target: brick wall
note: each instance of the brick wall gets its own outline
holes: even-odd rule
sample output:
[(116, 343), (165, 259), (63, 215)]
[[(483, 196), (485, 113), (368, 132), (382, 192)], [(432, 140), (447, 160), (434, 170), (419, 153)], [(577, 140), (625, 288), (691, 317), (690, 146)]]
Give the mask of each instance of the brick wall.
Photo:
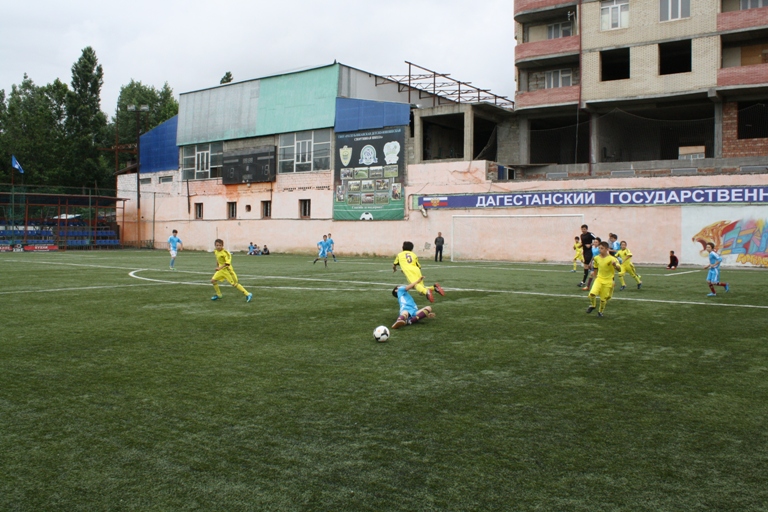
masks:
[(765, 26), (768, 25), (768, 6), (761, 8), (756, 8), (731, 12), (724, 12), (717, 15), (717, 31), (728, 31), (746, 28)]
[(714, 0), (704, 1), (691, 1), (691, 18), (661, 22), (659, 14), (659, 0), (634, 0), (629, 3), (629, 28), (602, 31), (600, 20), (600, 2), (589, 2), (582, 4), (582, 46), (585, 51), (633, 45), (692, 37), (715, 32), (717, 23), (718, 2)]
[(717, 86), (726, 86), (752, 84), (763, 84), (768, 83), (768, 64), (756, 64), (756, 65), (722, 68), (717, 71)]
[(723, 109), (723, 157), (727, 158), (732, 157), (743, 157), (768, 156), (768, 138), (748, 139), (738, 139), (738, 104), (734, 102), (729, 102), (724, 104)]
[(554, 39), (520, 44), (515, 46), (515, 58), (516, 62), (526, 59), (534, 58), (542, 56), (574, 53), (578, 54), (579, 46), (579, 36), (572, 36)]
[(564, 87), (549, 89), (543, 89), (530, 92), (520, 92), (515, 95), (516, 109), (518, 109), (535, 106), (554, 105), (568, 103), (577, 103), (579, 95), (579, 86)]
[(613, 98), (627, 98), (663, 95), (693, 91), (702, 91), (716, 86), (718, 79), (718, 71), (720, 59), (720, 47), (719, 36), (692, 38), (691, 47), (691, 72), (666, 75), (659, 75), (659, 53), (657, 44), (630, 46), (630, 79), (601, 82), (601, 61), (599, 51), (585, 52), (582, 59), (583, 69), (582, 75), (583, 97), (585, 101)]

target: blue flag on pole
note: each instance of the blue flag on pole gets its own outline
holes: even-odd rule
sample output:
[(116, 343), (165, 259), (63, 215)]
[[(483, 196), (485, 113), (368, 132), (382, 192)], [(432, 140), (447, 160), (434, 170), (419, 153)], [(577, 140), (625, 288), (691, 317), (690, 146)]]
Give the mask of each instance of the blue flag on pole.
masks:
[(24, 171), (22, 167), (14, 155), (12, 155), (12, 167), (16, 169), (22, 174), (24, 173)]

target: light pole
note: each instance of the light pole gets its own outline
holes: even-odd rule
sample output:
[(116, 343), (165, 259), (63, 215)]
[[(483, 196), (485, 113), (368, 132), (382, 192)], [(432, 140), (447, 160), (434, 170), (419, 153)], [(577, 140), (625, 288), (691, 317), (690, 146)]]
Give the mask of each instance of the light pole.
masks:
[(127, 111), (136, 113), (136, 131), (137, 135), (136, 144), (136, 170), (137, 180), (136, 179), (137, 192), (137, 248), (141, 248), (141, 243), (140, 228), (141, 224), (140, 185), (140, 130), (141, 112), (149, 112), (149, 105), (143, 105), (137, 106), (132, 104), (127, 106)]

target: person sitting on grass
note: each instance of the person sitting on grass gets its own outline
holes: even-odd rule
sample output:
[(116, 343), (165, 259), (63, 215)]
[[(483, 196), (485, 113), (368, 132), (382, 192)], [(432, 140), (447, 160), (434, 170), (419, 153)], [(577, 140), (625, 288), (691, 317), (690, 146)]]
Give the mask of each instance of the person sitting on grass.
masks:
[(408, 291), (413, 288), (424, 279), (423, 276), (416, 281), (407, 285), (396, 286), (392, 291), (393, 296), (398, 299), (399, 307), (399, 315), (396, 321), (392, 326), (392, 329), (397, 329), (403, 326), (415, 323), (425, 318), (434, 318), (435, 314), (432, 310), (431, 306), (427, 306), (419, 310), (415, 302)]
[(268, 248), (265, 244), (261, 252), (262, 255), (269, 255), (270, 253), (269, 249)]
[(679, 264), (679, 260), (678, 259), (675, 255), (674, 251), (670, 251), (670, 262), (668, 266), (665, 268), (670, 269), (675, 269), (677, 268)]

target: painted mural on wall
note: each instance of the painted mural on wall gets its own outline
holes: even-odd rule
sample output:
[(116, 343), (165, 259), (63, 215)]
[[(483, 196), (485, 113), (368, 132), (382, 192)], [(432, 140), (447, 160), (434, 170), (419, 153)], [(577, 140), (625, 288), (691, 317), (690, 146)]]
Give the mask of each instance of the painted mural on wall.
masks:
[(381, 129), (336, 134), (336, 152), (334, 175), (334, 201), (333, 220), (404, 220), (405, 203), (403, 187), (405, 162), (405, 126)]
[(711, 241), (724, 259), (724, 264), (768, 267), (768, 207), (744, 207), (740, 208), (722, 207), (683, 208), (682, 230), (683, 262), (707, 264), (706, 244)]

